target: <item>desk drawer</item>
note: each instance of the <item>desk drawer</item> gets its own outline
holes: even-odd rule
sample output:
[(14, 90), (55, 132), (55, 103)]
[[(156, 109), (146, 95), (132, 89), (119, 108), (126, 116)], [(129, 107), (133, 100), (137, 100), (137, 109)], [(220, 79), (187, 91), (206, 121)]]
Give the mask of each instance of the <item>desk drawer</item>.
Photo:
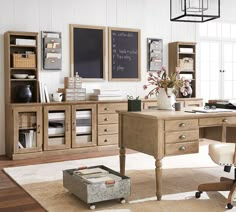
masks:
[(236, 117), (216, 117), (214, 118), (203, 118), (199, 119), (199, 126), (221, 126), (223, 122), (231, 121), (236, 122)]
[(98, 135), (114, 134), (117, 134), (118, 132), (118, 124), (112, 124), (108, 125), (99, 125), (98, 128)]
[(190, 131), (182, 131), (167, 133), (165, 133), (165, 143), (171, 143), (186, 142), (196, 140), (200, 139), (199, 138), (199, 130), (192, 130)]
[(193, 142), (188, 142), (172, 144), (166, 144), (165, 147), (165, 155), (180, 155), (185, 154), (198, 153), (199, 151), (199, 145), (198, 141), (191, 141)]
[(116, 113), (116, 110), (127, 110), (127, 107), (128, 109), (127, 103), (109, 103), (105, 104), (105, 103), (103, 104), (98, 104), (98, 113)]
[(105, 145), (118, 144), (118, 134), (113, 134), (111, 135), (102, 135), (98, 136), (98, 143), (99, 147), (101, 145)]
[(107, 124), (114, 123), (118, 123), (118, 114), (98, 114), (98, 124)]
[(177, 120), (165, 121), (165, 131), (172, 131), (185, 130), (198, 129), (198, 119), (190, 119), (186, 120)]

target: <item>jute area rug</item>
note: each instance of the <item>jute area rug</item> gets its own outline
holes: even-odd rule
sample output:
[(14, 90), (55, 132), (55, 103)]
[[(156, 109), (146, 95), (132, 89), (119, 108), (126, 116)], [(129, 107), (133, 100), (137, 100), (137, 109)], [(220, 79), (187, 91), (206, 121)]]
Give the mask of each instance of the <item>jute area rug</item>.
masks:
[[(218, 181), (220, 176), (233, 177), (231, 172), (230, 174), (223, 172), (223, 167), (220, 167), (213, 163), (207, 153), (207, 148), (209, 141), (201, 144), (199, 154), (195, 154), (167, 157), (163, 159), (163, 196), (162, 201), (156, 201), (155, 192), (155, 161), (153, 157), (140, 153), (128, 154), (126, 158), (126, 175), (131, 178), (131, 195), (125, 204), (120, 204), (118, 200), (114, 200), (97, 203), (95, 211), (104, 212), (166, 212), (191, 211), (201, 212), (205, 211), (218, 212), (226, 211), (226, 197), (229, 192), (211, 192), (203, 193), (200, 199), (195, 199), (195, 193), (198, 185), (204, 183)], [(119, 156), (110, 156), (106, 157), (78, 160), (61, 162), (10, 168), (6, 168), (5, 172), (11, 177), (48, 211), (80, 211), (91, 211), (87, 205), (65, 189), (62, 182), (62, 170), (83, 166), (104, 165), (119, 172)], [(230, 211), (236, 211), (234, 208)]]

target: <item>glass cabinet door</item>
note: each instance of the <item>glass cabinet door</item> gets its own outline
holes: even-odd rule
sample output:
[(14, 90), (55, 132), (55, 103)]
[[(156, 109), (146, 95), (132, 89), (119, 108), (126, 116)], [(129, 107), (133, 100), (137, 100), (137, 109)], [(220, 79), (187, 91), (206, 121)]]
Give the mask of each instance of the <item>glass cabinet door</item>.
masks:
[(66, 105), (62, 105), (58, 106), (45, 106), (44, 109), (44, 150), (48, 150), (63, 149), (70, 148), (70, 130), (71, 126), (70, 121), (70, 106)]
[(13, 109), (14, 131), (14, 143), (13, 152), (16, 153), (20, 153), (33, 152), (42, 151), (42, 127), (41, 129), (42, 123), (42, 110), (41, 106), (33, 106), (29, 107), (25, 106), (23, 107), (14, 107)]
[(72, 108), (72, 148), (76, 147), (95, 146), (96, 144), (96, 137), (97, 133), (96, 128), (96, 105), (91, 104), (88, 104), (84, 105), (73, 105)]

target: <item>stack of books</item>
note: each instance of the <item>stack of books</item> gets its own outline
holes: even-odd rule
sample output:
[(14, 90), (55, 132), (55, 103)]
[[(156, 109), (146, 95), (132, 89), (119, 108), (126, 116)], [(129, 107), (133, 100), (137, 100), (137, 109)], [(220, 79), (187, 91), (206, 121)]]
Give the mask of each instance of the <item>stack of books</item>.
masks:
[(122, 100), (122, 98), (121, 91), (118, 89), (94, 89), (94, 92), (90, 97), (91, 100)]

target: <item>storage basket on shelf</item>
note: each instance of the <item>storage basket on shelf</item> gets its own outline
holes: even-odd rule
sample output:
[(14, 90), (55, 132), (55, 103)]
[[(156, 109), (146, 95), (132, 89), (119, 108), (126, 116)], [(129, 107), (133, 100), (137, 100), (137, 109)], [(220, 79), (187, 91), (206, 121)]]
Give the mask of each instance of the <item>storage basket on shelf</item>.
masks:
[(194, 63), (193, 58), (184, 57), (186, 58), (179, 59), (179, 66), (181, 70), (186, 71), (193, 71), (194, 64), (192, 63)]
[(16, 68), (23, 68), (27, 67), (34, 68), (36, 67), (36, 58), (35, 54), (13, 54), (13, 67)]

